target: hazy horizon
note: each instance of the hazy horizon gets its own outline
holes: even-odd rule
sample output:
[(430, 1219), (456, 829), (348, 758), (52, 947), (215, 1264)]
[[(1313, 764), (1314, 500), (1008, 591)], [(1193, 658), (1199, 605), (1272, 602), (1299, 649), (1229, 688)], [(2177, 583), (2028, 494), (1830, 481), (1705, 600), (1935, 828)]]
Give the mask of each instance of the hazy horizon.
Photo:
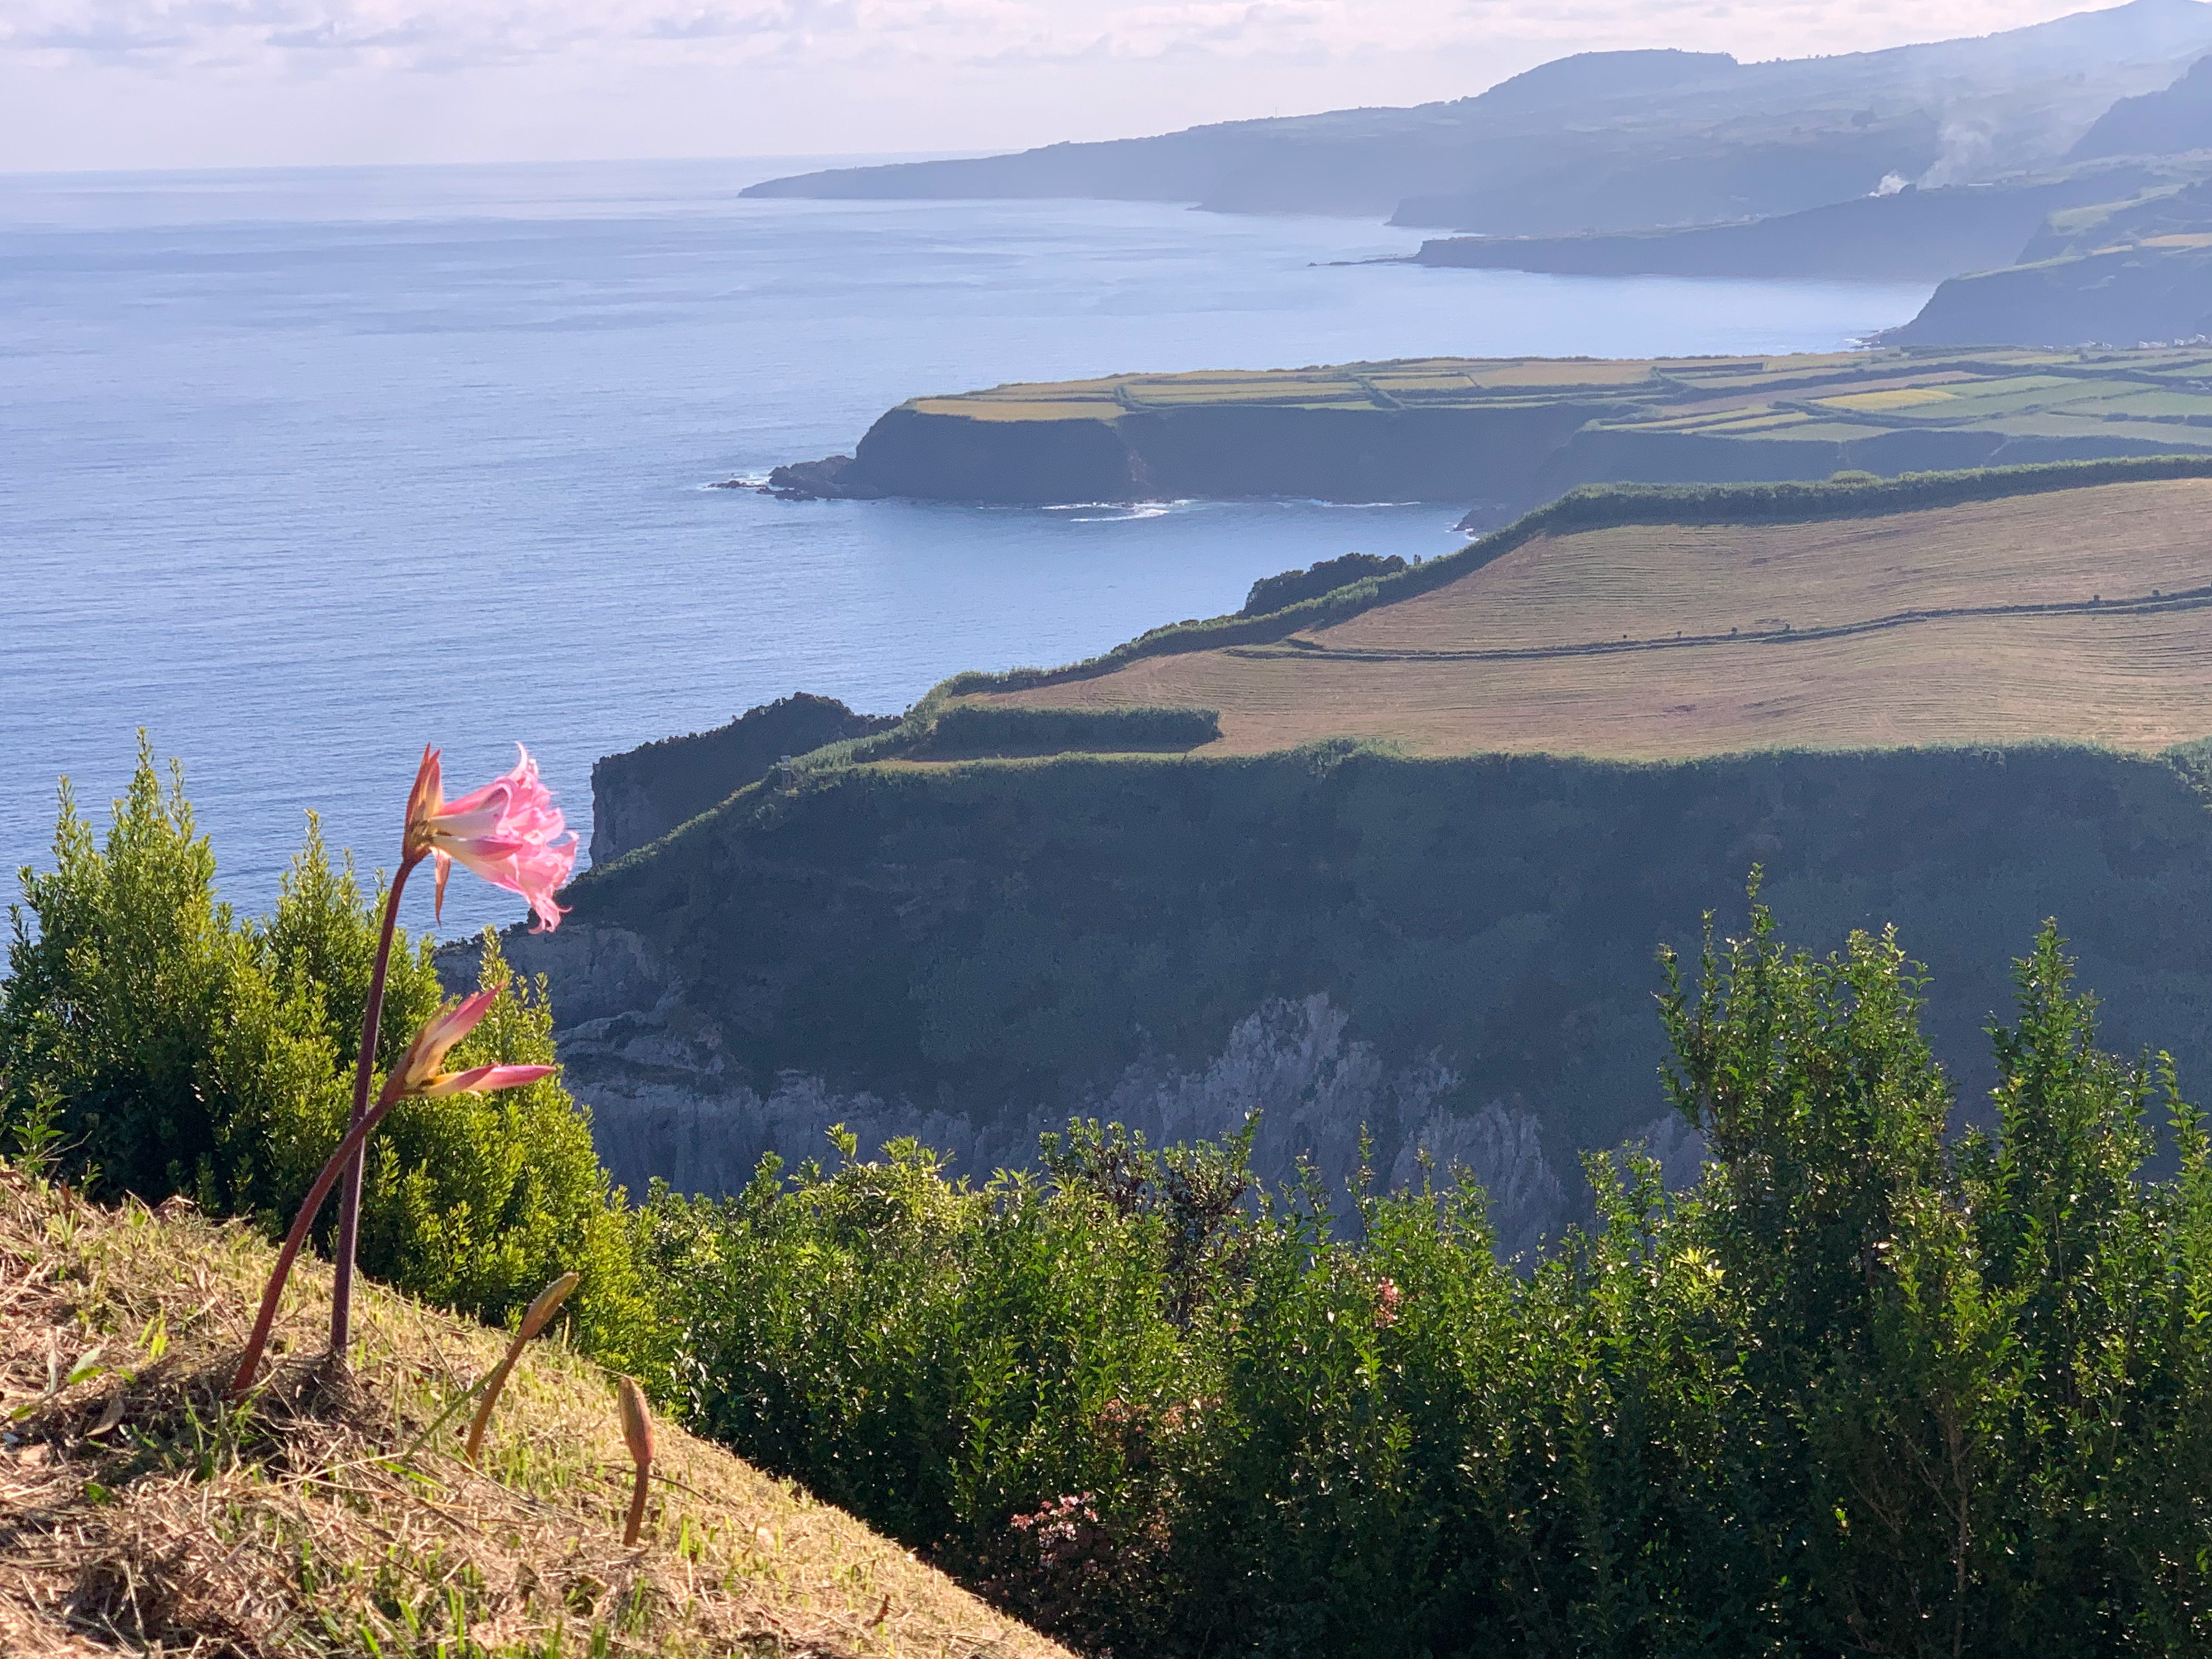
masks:
[(957, 0), (479, 0), (439, 7), (410, 0), (20, 0), (0, 23), (0, 171), (13, 173), (876, 155), (988, 152), (1163, 131), (1200, 124), (1368, 105), (1410, 105), (1468, 95), (1540, 62), (1578, 51), (1661, 46), (1729, 52), (1747, 60), (1862, 51), (2009, 29), (2101, 7), (2058, 0), (1965, 0), (1932, 24), (1926, 9), (1806, 1), (1762, 8), (1611, 0), (1561, 9), (1502, 0), (1258, 0), (1258, 3)]

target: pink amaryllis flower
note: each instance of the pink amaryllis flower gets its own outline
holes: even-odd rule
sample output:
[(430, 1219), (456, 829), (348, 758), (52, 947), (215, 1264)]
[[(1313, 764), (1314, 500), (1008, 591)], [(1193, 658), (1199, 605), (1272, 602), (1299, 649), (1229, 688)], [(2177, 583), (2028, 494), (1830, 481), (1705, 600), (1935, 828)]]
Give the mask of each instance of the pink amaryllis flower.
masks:
[[(390, 1075), (374, 1105), (357, 1117), (311, 1187), (284, 1241), (266, 1286), (257, 1320), (229, 1390), (232, 1399), (241, 1397), (252, 1382), (276, 1316), (284, 1284), (318, 1211), (339, 1178), (357, 1164), (368, 1138), (400, 1100), (412, 1097), (433, 1097), (523, 1086), (553, 1074), (554, 1066), (541, 1065), (489, 1065), (449, 1074), (438, 1071), (448, 1052), (478, 1024), (500, 994), (495, 986), (443, 1007), (417, 1032), (399, 1066)], [(333, 1350), (343, 1353), (342, 1341)]]
[(450, 802), (442, 796), (440, 750), (427, 747), (408, 804), (403, 857), (410, 864), (427, 855), (435, 860), (435, 912), (442, 915), (442, 900), (451, 866), (456, 860), (494, 884), (526, 897), (534, 913), (533, 931), (552, 931), (563, 913), (552, 895), (568, 878), (576, 857), (576, 842), (526, 749), (518, 744), (518, 763), (511, 772)]

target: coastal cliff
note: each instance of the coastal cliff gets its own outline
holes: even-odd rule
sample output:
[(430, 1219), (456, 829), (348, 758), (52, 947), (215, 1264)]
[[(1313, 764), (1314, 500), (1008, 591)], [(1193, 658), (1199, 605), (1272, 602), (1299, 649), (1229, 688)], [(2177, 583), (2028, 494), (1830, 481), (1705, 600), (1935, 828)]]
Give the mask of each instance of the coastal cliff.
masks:
[(732, 1191), (764, 1152), (804, 1158), (841, 1121), (875, 1146), (914, 1133), (975, 1175), (1033, 1158), (1036, 1134), (1074, 1114), (1121, 1118), (1159, 1139), (1223, 1133), (1261, 1110), (1260, 1168), (1279, 1179), (1305, 1156), (1336, 1182), (1351, 1173), (1364, 1128), (1378, 1172), (1405, 1176), (1423, 1153), (1474, 1168), (1497, 1196), (1507, 1242), (1523, 1246), (1577, 1212), (1578, 1151), (1640, 1138), (1694, 1168), (1696, 1148), (1673, 1143), (1657, 1087), (1656, 945), (1694, 951), (1705, 909), (1736, 926), (1751, 866), (1793, 937), (1832, 947), (1849, 928), (1891, 922), (1935, 974), (1929, 1029), (1971, 1098), (1989, 1073), (1982, 1027), (2010, 1001), (2005, 964), (2054, 914), (2081, 953), (2084, 982), (2112, 996), (2117, 1048), (2180, 1036), (2185, 1082), (2212, 1061), (2196, 1011), (2212, 1002), (2212, 816), (2181, 766), (2075, 748), (1754, 756), (1656, 767), (1527, 757), (1420, 763), (1330, 749), (1235, 762), (1091, 760), (804, 771), (792, 787), (755, 786), (639, 859), (580, 880), (561, 930), (508, 941), (518, 967), (550, 975), (563, 1063), (618, 1179)]
[(1036, 504), (1188, 497), (1291, 497), (1344, 501), (1432, 501), (1458, 503), (1479, 495), (1521, 501), (1538, 466), (1584, 424), (1629, 408), (1614, 397), (1569, 395), (1536, 404), (1489, 409), (1255, 404), (1236, 401), (1150, 409), (1130, 398), (1103, 417), (1045, 411), (1032, 418), (1000, 418), (944, 406), (955, 399), (918, 399), (884, 414), (862, 438), (853, 457), (777, 469), (769, 485), (789, 495)]
[(2185, 1085), (2212, 1056), (2199, 1011), (2212, 1002), (2212, 559), (2203, 538), (2212, 459), (2170, 459), (1819, 483), (1580, 491), (1442, 559), (1332, 562), (1257, 584), (1243, 613), (1159, 629), (1087, 663), (948, 680), (891, 729), (803, 755), (568, 889), (558, 932), (510, 936), (515, 965), (549, 976), (563, 1066), (619, 1178), (716, 1193), (743, 1185), (763, 1155), (804, 1158), (841, 1122), (869, 1148), (915, 1134), (973, 1176), (1030, 1162), (1037, 1134), (1077, 1115), (1120, 1119), (1158, 1142), (1229, 1133), (1259, 1111), (1255, 1167), (1286, 1180), (1307, 1160), (1334, 1185), (1366, 1159), (1385, 1178), (1457, 1161), (1485, 1182), (1509, 1249), (1528, 1244), (1579, 1212), (1578, 1153), (1644, 1140), (1678, 1174), (1698, 1161), (1662, 1109), (1655, 947), (1694, 951), (1706, 911), (1736, 927), (1753, 868), (1789, 936), (1826, 949), (1891, 921), (1934, 976), (1927, 1026), (1970, 1102), (1990, 1076), (1983, 1030), (2008, 1004), (2008, 963), (2056, 915), (2092, 987), (2112, 996), (2118, 1048), (2179, 1037)]
[(1146, 137), (1053, 144), (1017, 154), (840, 168), (764, 181), (746, 189), (747, 197), (904, 200), (1075, 197), (1189, 203), (1222, 212), (1345, 214), (1497, 234), (1547, 234), (1733, 221), (1749, 214), (1780, 214), (1864, 196), (1888, 175), (1933, 184), (1993, 179), (2051, 164), (2120, 99), (2166, 88), (2212, 42), (2212, 15), (2191, 0), (2137, 0), (1992, 35), (1813, 58), (1741, 64), (1723, 54), (1659, 50), (1583, 52), (1542, 64), (1469, 97), (1407, 108), (1367, 108), (1218, 124)]
[(1951, 345), (1982, 341), (2068, 343), (2087, 341), (2126, 344), (2151, 341), (2199, 341), (2212, 332), (2212, 233), (2202, 230), (1952, 279), (1943, 283), (1917, 318), (1889, 337), (1901, 343)]
[[(1349, 501), (1440, 501), (1470, 509), (1463, 528), (1486, 528), (1581, 485), (1602, 483), (1712, 483), (1823, 479), (1839, 471), (1900, 473), (2058, 460), (2212, 452), (2212, 403), (2203, 352), (1907, 348), (1829, 354), (1671, 360), (1420, 359), (1266, 371), (1120, 376), (917, 398), (878, 418), (852, 455), (777, 468), (769, 487), (789, 497), (923, 499), (1017, 504), (1269, 495)], [(1909, 334), (1935, 327), (1943, 295)]]
[(1960, 273), (2010, 264), (2052, 213), (2121, 199), (2179, 169), (2130, 161), (2080, 168), (2063, 177), (1923, 190), (1897, 179), (1892, 193), (1861, 196), (1795, 213), (1729, 224), (1552, 237), (1466, 236), (1425, 240), (1413, 258), (1420, 265), (1598, 276), (1662, 275), (1680, 276), (1897, 282), (1939, 281)]

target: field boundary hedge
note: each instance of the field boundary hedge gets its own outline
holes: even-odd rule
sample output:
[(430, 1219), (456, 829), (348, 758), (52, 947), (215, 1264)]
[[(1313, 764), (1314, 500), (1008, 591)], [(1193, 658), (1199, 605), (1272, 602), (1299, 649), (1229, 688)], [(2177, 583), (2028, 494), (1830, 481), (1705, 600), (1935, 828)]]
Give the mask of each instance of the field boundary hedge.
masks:
[(1179, 706), (1075, 708), (958, 704), (939, 714), (928, 737), (925, 750), (930, 754), (973, 756), (1008, 755), (1035, 756), (1068, 752), (1103, 753), (1185, 750), (1217, 739), (1221, 735), (1218, 709)]

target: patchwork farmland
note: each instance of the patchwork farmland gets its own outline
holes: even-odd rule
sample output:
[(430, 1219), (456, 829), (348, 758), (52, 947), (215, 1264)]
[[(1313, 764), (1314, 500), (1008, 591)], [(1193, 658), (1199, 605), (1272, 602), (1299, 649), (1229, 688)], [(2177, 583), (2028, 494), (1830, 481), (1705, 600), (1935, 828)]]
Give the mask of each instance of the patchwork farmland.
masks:
[(1259, 753), (1336, 737), (1381, 741), (1416, 757), (1528, 751), (1663, 760), (1749, 749), (2077, 740), (2149, 751), (2212, 732), (2212, 477), (2146, 478), (1898, 510), (1753, 522), (1568, 524), (1469, 550), (1463, 574), (1379, 586), (1373, 601), (1267, 637), (1152, 651), (1097, 671), (973, 694), (975, 701), (1042, 708), (1198, 706), (1219, 710), (1221, 737), (1197, 754)]

